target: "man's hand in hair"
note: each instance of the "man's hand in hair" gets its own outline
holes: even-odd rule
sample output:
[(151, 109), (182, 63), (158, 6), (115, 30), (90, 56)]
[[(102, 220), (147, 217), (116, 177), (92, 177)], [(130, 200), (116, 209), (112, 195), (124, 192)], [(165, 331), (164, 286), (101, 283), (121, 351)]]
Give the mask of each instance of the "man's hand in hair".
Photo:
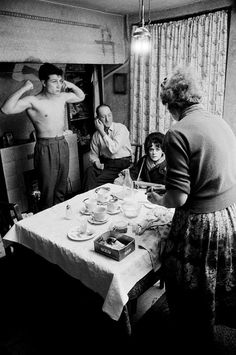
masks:
[(95, 121), (95, 127), (101, 135), (103, 138), (104, 134), (105, 136), (104, 125), (101, 120), (97, 119)]

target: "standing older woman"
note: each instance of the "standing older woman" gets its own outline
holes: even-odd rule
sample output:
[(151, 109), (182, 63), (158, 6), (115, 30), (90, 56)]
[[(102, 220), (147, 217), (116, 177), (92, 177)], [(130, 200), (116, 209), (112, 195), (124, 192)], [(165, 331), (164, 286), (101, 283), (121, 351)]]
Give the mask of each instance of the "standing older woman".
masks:
[(228, 124), (221, 118), (214, 116), (206, 111), (201, 104), (202, 91), (196, 80), (195, 74), (188, 68), (178, 68), (169, 79), (165, 79), (161, 88), (161, 101), (166, 106), (176, 122), (165, 136), (163, 149), (165, 153), (167, 165), (166, 182), (166, 193), (162, 196), (150, 191), (148, 195), (149, 201), (170, 208), (176, 208), (163, 259), (167, 300), (171, 312), (178, 325), (186, 347), (185, 351), (190, 354), (197, 353), (204, 350), (203, 342), (212, 347), (214, 334), (214, 324), (228, 321), (219, 317), (232, 314), (231, 309), (228, 314), (225, 300), (235, 293), (236, 283), (236, 138)]

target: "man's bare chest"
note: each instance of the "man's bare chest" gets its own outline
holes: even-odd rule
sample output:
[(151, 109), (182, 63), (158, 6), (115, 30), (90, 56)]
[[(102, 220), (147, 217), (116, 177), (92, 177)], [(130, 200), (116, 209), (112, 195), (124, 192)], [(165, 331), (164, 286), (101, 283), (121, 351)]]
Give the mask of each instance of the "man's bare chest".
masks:
[(29, 109), (28, 112), (29, 116), (33, 119), (39, 118), (44, 119), (54, 119), (54, 117), (64, 117), (65, 109), (65, 103), (60, 101), (51, 101), (41, 100), (39, 103), (35, 104), (33, 108)]

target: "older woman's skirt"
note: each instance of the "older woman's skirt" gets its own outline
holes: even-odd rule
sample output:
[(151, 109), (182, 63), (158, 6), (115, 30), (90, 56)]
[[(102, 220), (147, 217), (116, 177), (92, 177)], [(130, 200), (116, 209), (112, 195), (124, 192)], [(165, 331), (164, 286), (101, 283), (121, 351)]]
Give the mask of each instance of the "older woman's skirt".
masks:
[(190, 354), (193, 348), (200, 347), (202, 342), (207, 341), (211, 341), (214, 336), (214, 325), (218, 323), (228, 325), (236, 328), (236, 235), (236, 206), (235, 204), (225, 209), (211, 213), (197, 214), (193, 214), (180, 208), (176, 210), (173, 220), (169, 236), (167, 240), (164, 254), (162, 255), (165, 278), (166, 294), (169, 307), (173, 318), (177, 322), (177, 326), (184, 339), (189, 340), (187, 347), (191, 342), (191, 349), (188, 349)]

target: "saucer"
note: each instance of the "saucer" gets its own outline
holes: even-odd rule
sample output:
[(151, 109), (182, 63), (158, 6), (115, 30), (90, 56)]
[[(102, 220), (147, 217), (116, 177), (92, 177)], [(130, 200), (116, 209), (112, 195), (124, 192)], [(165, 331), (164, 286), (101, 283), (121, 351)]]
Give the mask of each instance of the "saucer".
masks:
[(124, 198), (124, 194), (123, 190), (122, 190), (112, 193), (112, 196), (119, 200), (123, 200)]
[(102, 221), (96, 221), (93, 217), (89, 217), (91, 218), (88, 218), (88, 222), (92, 224), (99, 225), (106, 223), (108, 220), (108, 218), (107, 218)]
[(91, 215), (91, 211), (90, 213), (85, 207), (83, 207), (80, 209), (80, 213), (84, 215)]
[(97, 193), (97, 192), (101, 189), (105, 190), (109, 192), (111, 189), (110, 187), (102, 186), (104, 187), (100, 187), (96, 188), (95, 192)]
[(121, 211), (120, 207), (118, 207), (115, 211), (111, 211), (113, 212), (107, 210), (107, 213), (111, 215), (114, 215), (120, 213)]
[(95, 237), (96, 233), (94, 232), (91, 234), (83, 233), (79, 233), (79, 227), (72, 227), (67, 234), (68, 238), (74, 241), (85, 241), (91, 239)]

